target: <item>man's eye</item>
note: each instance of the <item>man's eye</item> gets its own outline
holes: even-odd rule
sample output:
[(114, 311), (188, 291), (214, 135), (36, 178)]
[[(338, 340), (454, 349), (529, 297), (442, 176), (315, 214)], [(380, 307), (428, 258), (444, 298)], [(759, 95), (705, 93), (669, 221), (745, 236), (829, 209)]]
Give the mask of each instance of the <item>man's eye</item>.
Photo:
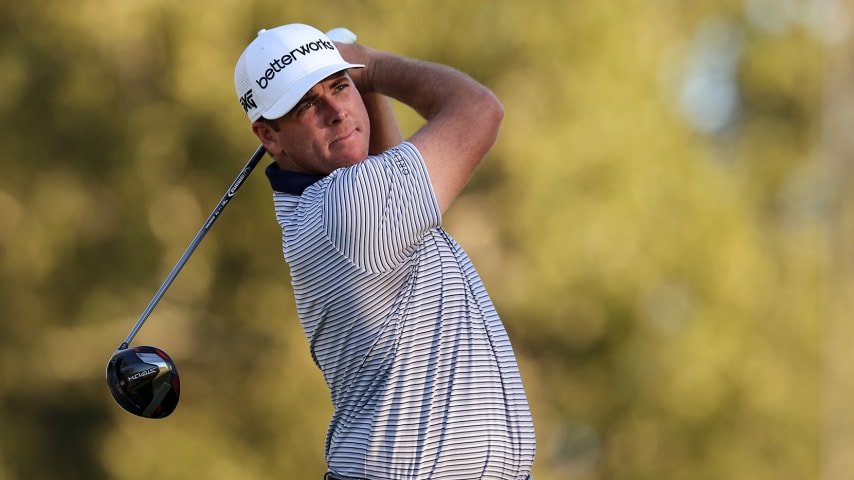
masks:
[(307, 111), (311, 109), (315, 104), (315, 102), (311, 101), (308, 101), (301, 103), (298, 109), (298, 113), (302, 113)]

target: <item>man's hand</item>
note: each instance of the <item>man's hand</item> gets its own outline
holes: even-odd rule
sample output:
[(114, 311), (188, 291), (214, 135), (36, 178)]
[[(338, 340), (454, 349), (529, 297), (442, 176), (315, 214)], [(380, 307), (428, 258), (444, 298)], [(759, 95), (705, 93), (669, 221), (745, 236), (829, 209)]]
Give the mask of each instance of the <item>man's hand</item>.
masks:
[(424, 159), (440, 209), (444, 212), (458, 195), (479, 163), (495, 142), (504, 111), (500, 101), (485, 87), (463, 73), (443, 65), (410, 59), (355, 44), (342, 44), (338, 47), (346, 61), (365, 65), (365, 69), (353, 69), (349, 71), (356, 86), (362, 94), (377, 93), (394, 98), (411, 107), (428, 122), (408, 140), (418, 148)]
[[(403, 135), (401, 131), (389, 98), (377, 93), (364, 93), (362, 97), (368, 113), (371, 127), (369, 149), (369, 154), (379, 154), (403, 141)], [(353, 45), (358, 37), (348, 29), (340, 27), (330, 30), (327, 35), (341, 51), (341, 45)], [(352, 80), (355, 72), (362, 69), (350, 69), (349, 73)], [(361, 90), (356, 84), (356, 89)]]
[(347, 70), (357, 88), (363, 94), (372, 92), (368, 90), (369, 86), (363, 83), (366, 77), (365, 73), (369, 66), (372, 58), (380, 52), (360, 44), (350, 43), (336, 43), (336, 46), (346, 62), (361, 64), (365, 65), (365, 68), (354, 68)]

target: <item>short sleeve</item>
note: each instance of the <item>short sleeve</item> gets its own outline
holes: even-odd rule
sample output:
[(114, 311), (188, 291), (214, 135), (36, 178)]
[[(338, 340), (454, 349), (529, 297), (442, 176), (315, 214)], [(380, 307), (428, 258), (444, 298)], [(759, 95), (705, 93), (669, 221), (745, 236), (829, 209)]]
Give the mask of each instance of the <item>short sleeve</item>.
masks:
[(360, 163), (340, 170), (334, 173), (325, 195), (323, 211), (323, 226), (332, 244), (346, 257), (361, 269), (370, 272), (381, 272), (386, 271), (403, 262), (412, 252), (427, 232), (441, 225), (441, 213), (423, 159), (414, 145), (405, 142), (379, 155), (372, 156)]

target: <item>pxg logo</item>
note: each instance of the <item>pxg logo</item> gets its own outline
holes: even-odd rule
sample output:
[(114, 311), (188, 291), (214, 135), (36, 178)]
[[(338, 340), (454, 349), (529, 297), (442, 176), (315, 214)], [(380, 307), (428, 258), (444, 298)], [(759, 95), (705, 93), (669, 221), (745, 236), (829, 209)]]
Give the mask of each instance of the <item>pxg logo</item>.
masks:
[(240, 97), (240, 103), (245, 113), (252, 109), (257, 108), (257, 105), (253, 98), (253, 93), (252, 89), (250, 89)]

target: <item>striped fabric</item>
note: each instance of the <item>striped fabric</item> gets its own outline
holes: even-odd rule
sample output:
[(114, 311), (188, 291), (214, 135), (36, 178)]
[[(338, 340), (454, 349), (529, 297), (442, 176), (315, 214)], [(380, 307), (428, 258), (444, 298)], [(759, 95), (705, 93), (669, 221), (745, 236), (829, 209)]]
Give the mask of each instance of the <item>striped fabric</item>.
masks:
[(376, 479), (527, 479), (536, 452), (533, 425), (510, 340), (476, 271), (462, 248), (440, 227), (441, 216), (423, 161), (414, 146), (405, 142), (383, 154), (321, 178), (298, 195), (274, 192), (277, 219), (283, 230), (283, 252), (290, 269), (298, 313), (314, 359), (329, 386), (334, 412), (327, 434), (325, 453), (330, 471), (345, 477)]

